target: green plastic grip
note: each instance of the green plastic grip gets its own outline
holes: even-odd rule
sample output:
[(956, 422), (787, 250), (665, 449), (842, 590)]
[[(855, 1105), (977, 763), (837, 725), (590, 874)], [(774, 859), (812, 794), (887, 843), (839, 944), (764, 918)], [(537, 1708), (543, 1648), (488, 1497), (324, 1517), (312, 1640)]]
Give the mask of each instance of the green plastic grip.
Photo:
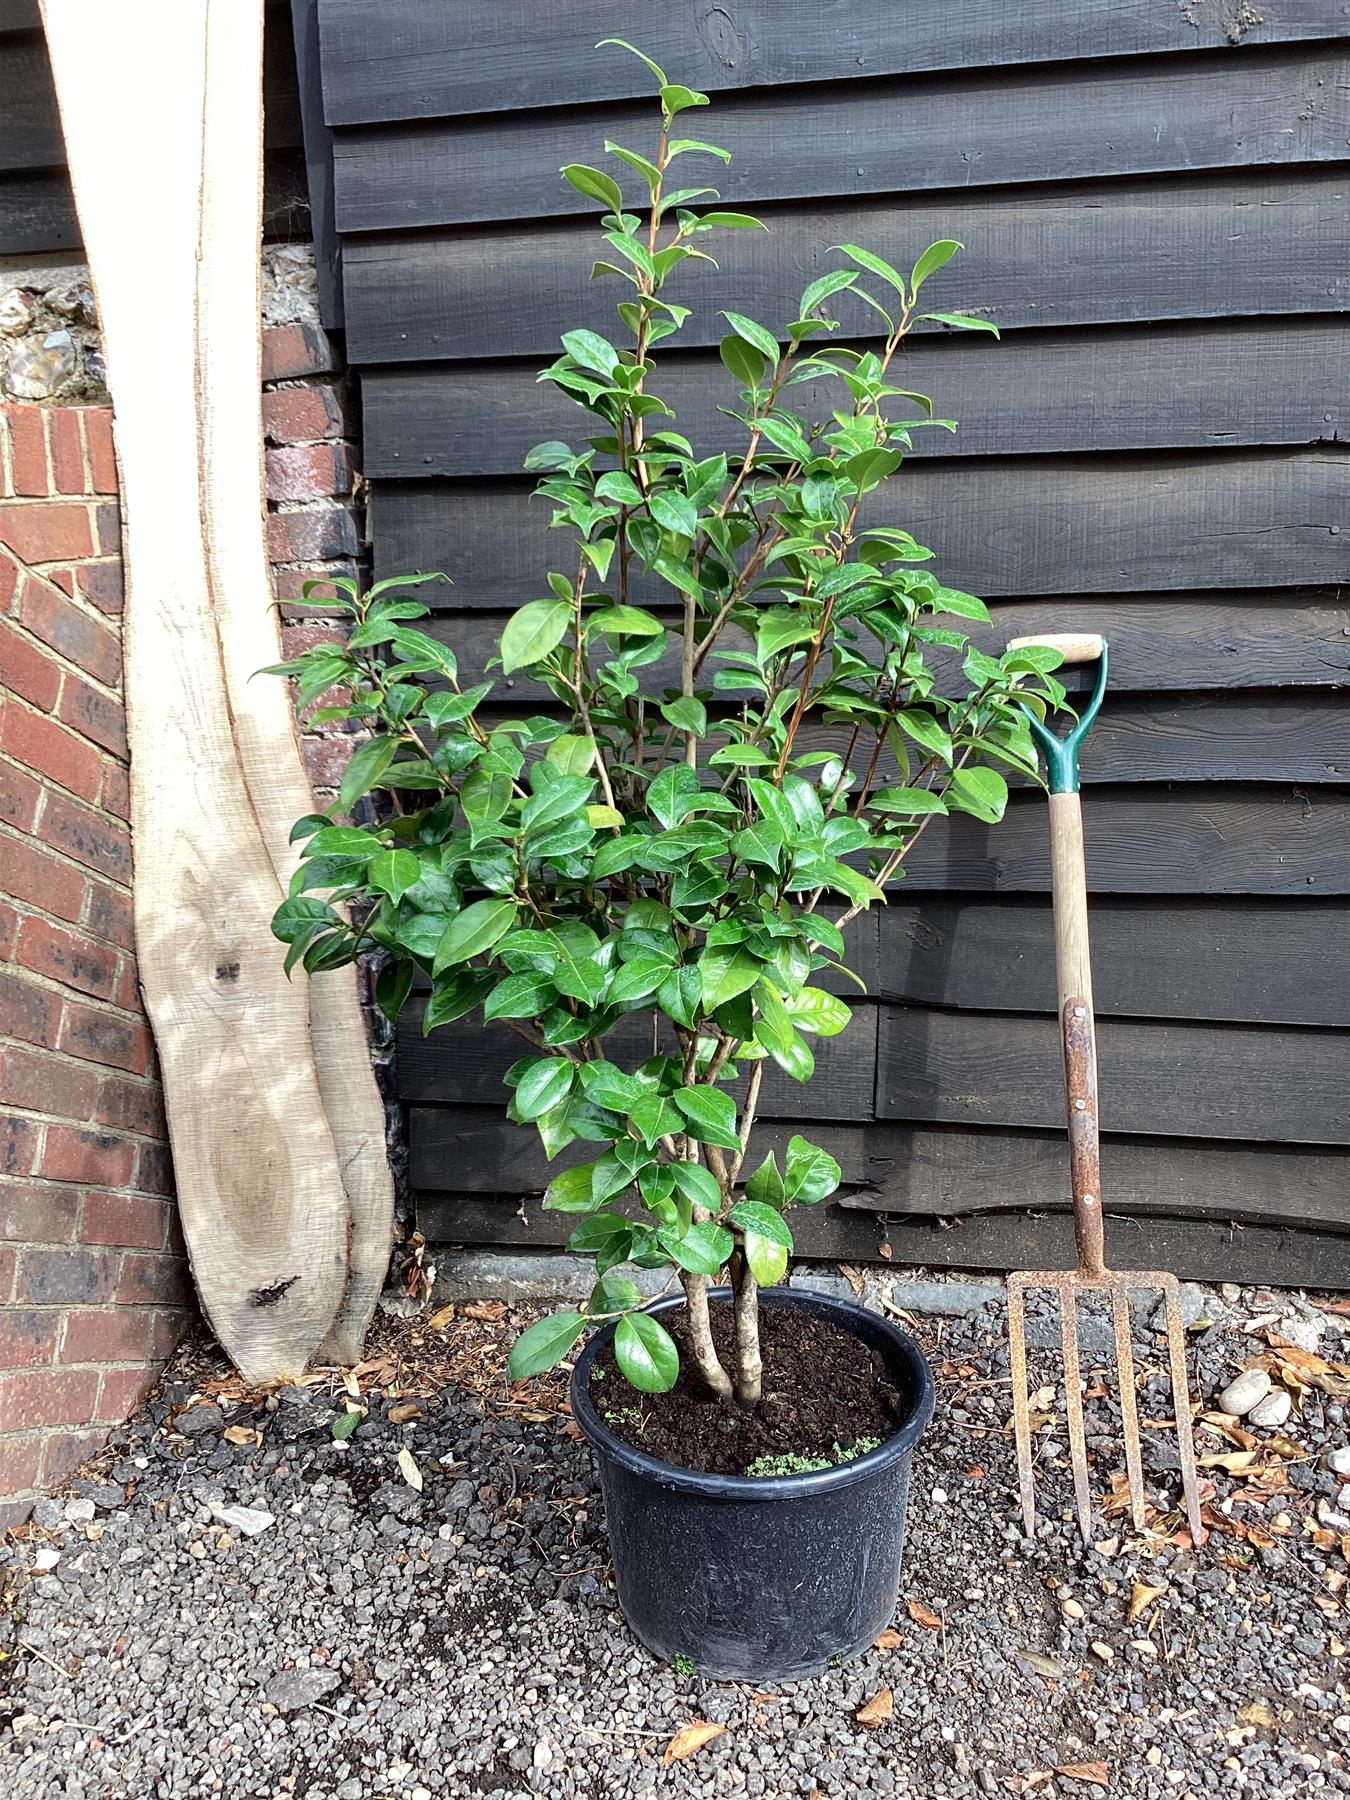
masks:
[(1079, 792), (1079, 751), (1101, 706), (1108, 678), (1108, 648), (1103, 638), (1097, 679), (1093, 691), (1074, 728), (1062, 738), (1028, 711), (1028, 724), (1044, 759), (1048, 793)]

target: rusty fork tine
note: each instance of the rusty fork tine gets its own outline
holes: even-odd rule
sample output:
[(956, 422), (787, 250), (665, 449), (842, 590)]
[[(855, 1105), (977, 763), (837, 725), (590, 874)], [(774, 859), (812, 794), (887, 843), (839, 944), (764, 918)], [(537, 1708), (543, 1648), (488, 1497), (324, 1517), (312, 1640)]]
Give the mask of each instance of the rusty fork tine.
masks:
[(1060, 1330), (1063, 1353), (1067, 1419), (1072, 1471), (1079, 1525), (1085, 1542), (1090, 1538), (1091, 1506), (1085, 1437), (1077, 1324), (1076, 1288), (1067, 1282), (1059, 1291), (1060, 1307)]
[(1112, 1308), (1121, 1396), (1122, 1425), (1133, 1522), (1137, 1530), (1142, 1530), (1145, 1523), (1145, 1501), (1132, 1344), (1131, 1322), (1127, 1291), (1120, 1285), (1113, 1284), (1111, 1290)]
[(1186, 1511), (1193, 1544), (1198, 1549), (1206, 1542), (1206, 1534), (1200, 1518), (1200, 1504), (1190, 1416), (1190, 1400), (1179, 1292), (1175, 1277), (1165, 1276), (1163, 1280), (1173, 1404)]
[(1012, 1397), (1022, 1513), (1027, 1537), (1035, 1536), (1035, 1510), (1025, 1337), (1024, 1296), (1021, 1282), (1015, 1275), (1008, 1278), (1009, 1349)]

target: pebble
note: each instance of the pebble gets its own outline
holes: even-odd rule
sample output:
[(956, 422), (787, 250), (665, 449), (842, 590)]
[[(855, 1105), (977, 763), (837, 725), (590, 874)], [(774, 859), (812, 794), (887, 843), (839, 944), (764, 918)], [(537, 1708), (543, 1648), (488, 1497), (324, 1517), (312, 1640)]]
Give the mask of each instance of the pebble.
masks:
[(1337, 1447), (1328, 1453), (1327, 1462), (1330, 1469), (1338, 1475), (1350, 1476), (1350, 1447)]
[(1233, 1416), (1244, 1417), (1271, 1391), (1271, 1378), (1266, 1370), (1258, 1368), (1250, 1368), (1243, 1371), (1219, 1393), (1217, 1404), (1220, 1410)]
[(276, 1523), (273, 1514), (262, 1509), (240, 1506), (225, 1506), (213, 1504), (210, 1509), (217, 1520), (231, 1531), (249, 1537), (257, 1536)]
[(265, 1700), (282, 1712), (289, 1712), (311, 1705), (336, 1689), (341, 1683), (341, 1676), (331, 1669), (289, 1669), (273, 1677), (265, 1686)]
[(1310, 1353), (1315, 1353), (1319, 1347), (1323, 1330), (1321, 1323), (1302, 1314), (1287, 1314), (1280, 1319), (1276, 1328), (1278, 1335), (1296, 1347)]
[(91, 1523), (96, 1516), (96, 1508), (93, 1500), (83, 1497), (75, 1497), (65, 1503), (64, 1516), (70, 1523)]
[(1067, 1598), (1061, 1604), (1061, 1611), (1072, 1620), (1081, 1620), (1085, 1615), (1083, 1606), (1075, 1599)]
[(1281, 1426), (1288, 1420), (1292, 1409), (1291, 1395), (1285, 1388), (1274, 1389), (1252, 1407), (1247, 1415), (1249, 1424), (1264, 1428), (1273, 1428)]

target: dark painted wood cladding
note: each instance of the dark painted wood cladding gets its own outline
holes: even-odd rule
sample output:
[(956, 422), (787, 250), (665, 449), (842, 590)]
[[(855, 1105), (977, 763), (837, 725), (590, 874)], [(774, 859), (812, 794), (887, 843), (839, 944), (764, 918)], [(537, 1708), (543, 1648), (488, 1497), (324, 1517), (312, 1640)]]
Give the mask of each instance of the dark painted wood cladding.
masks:
[[(935, 568), (950, 585), (992, 598), (1187, 590), (1202, 583), (1208, 588), (1332, 584), (1350, 578), (1350, 450), (1272, 450), (1219, 454), (937, 459), (907, 464), (870, 497), (863, 521), (903, 524), (936, 553)], [(455, 607), (508, 609), (538, 595), (545, 574), (565, 551), (550, 533), (548, 503), (529, 500), (529, 482), (493, 480), (455, 486), (384, 482), (375, 491), (373, 514), (381, 567), (450, 573)], [(672, 592), (655, 580), (638, 590), (648, 599)]]
[(655, 8), (638, 0), (578, 0), (547, 7), (472, 0), (320, 0), (327, 119), (337, 125), (604, 102), (649, 92), (652, 83), (640, 64), (617, 50), (595, 51), (597, 40), (618, 35), (638, 44), (676, 79), (716, 92), (946, 70), (966, 70), (1219, 48), (1248, 55), (1261, 44), (1315, 41), (1350, 34), (1350, 7), (1345, 0), (1284, 0), (1269, 21), (1239, 4), (1156, 5), (1153, 0), (969, 0), (957, 8), (921, 0), (733, 0), (723, 7), (679, 0)]
[[(934, 457), (1291, 445), (1344, 442), (1350, 435), (1350, 347), (1344, 327), (1333, 318), (1009, 333), (1002, 341), (954, 332), (911, 341), (904, 352), (903, 382), (933, 400), (938, 416), (960, 421), (957, 432), (927, 426), (914, 431), (914, 455)], [(576, 433), (583, 415), (558, 389), (539, 384), (534, 360), (371, 369), (363, 382), (366, 473), (372, 478), (514, 476), (534, 444)], [(665, 358), (653, 390), (674, 409), (680, 430), (707, 451), (736, 449), (745, 431), (724, 409), (737, 403), (734, 384), (713, 352)], [(809, 384), (795, 390), (793, 406), (807, 416), (823, 416), (837, 402), (829, 384)]]
[[(1160, 66), (1150, 61), (1064, 67), (1026, 67), (985, 76), (838, 84), (814, 90), (806, 118), (800, 94), (775, 90), (726, 94), (717, 101), (717, 141), (734, 154), (730, 167), (717, 167), (715, 182), (726, 204), (1058, 181), (1068, 169), (1079, 179), (1335, 160), (1344, 157), (1350, 124), (1350, 67), (1344, 58), (1302, 48), (1228, 58), (1200, 55)], [(502, 113), (340, 133), (335, 146), (337, 218), (343, 232), (384, 231), (582, 213), (587, 205), (556, 173), (565, 162), (601, 163), (606, 138), (641, 148), (651, 129), (646, 100), (583, 112)]]
[[(611, 328), (616, 290), (590, 279), (596, 220), (556, 172), (563, 160), (598, 160), (605, 136), (643, 149), (651, 126), (645, 72), (595, 39), (627, 35), (716, 100), (695, 133), (733, 148), (722, 197), (763, 215), (769, 234), (738, 234), (681, 286), (695, 314), (653, 381), (699, 448), (735, 447), (715, 309), (725, 303), (776, 325), (845, 239), (904, 263), (939, 235), (967, 246), (924, 298), (997, 318), (1004, 341), (931, 330), (906, 346), (905, 377), (961, 429), (917, 434), (914, 458), (873, 500), (873, 520), (902, 523), (933, 548), (941, 577), (994, 603), (983, 646), (1052, 626), (1104, 631), (1112, 643), (1112, 691), (1083, 761), (1099, 1011), (1109, 1252), (1124, 1266), (1169, 1265), (1198, 1278), (1350, 1282), (1350, 708), (1350, 464), (1344, 408), (1350, 368), (1350, 0), (1302, 0), (1265, 11), (1132, 0), (977, 0), (955, 9), (902, 0), (732, 0), (724, 7), (587, 0), (542, 9), (490, 0), (315, 0), (351, 361), (361, 371), (376, 573), (445, 572), (423, 590), (467, 680), (481, 677), (504, 619), (566, 558), (519, 468), (533, 443), (586, 436), (586, 419), (535, 379), (569, 327)], [(805, 1090), (772, 1071), (763, 1092), (766, 1145), (805, 1123), (845, 1168), (841, 1200), (802, 1218), (803, 1252), (977, 1267), (1072, 1262), (1055, 1022), (1044, 801), (1024, 786), (995, 830), (966, 819), (934, 822), (884, 908), (852, 926), (850, 953), (869, 986), (848, 1034), (818, 1045), (819, 1077)], [(398, 1031), (398, 1087), (411, 1106), (411, 1176), (423, 1231), (449, 1241), (560, 1245), (569, 1225), (536, 1205), (550, 1172), (533, 1138), (502, 1120), (498, 1079), (519, 1046), (497, 1030), (455, 1026), (422, 1039), (418, 995)], [(492, 716), (550, 704), (537, 683), (498, 676)], [(798, 389), (801, 411), (825, 411), (824, 391)], [(641, 597), (669, 614), (672, 594), (656, 583)], [(867, 327), (841, 301), (842, 335)], [(653, 679), (676, 685), (673, 656)]]
[[(66, 170), (59, 118), (38, 8), (26, 0), (0, 0), (0, 235), (0, 256), (35, 256), (80, 248), (79, 228)], [(273, 242), (305, 236), (310, 224), (295, 57), (291, 31), (290, 0), (267, 0), (264, 58), (265, 141), (264, 238)], [(141, 203), (154, 205), (154, 195), (140, 196)]]
[[(753, 296), (752, 315), (774, 324), (792, 318), (804, 285), (844, 261), (828, 247), (843, 241), (861, 243), (906, 268), (934, 238), (955, 237), (967, 248), (924, 292), (933, 309), (978, 311), (1009, 329), (1336, 312), (1350, 304), (1350, 270), (1344, 240), (1350, 172), (1342, 168), (1163, 178), (1147, 184), (1107, 182), (819, 205), (760, 207), (767, 231), (743, 232), (719, 252), (720, 271), (694, 263), (680, 290), (695, 314), (680, 334), (685, 348), (717, 343), (725, 329), (716, 312), (730, 292)], [(493, 228), (351, 240), (347, 246), (346, 303), (351, 356), (361, 363), (556, 355), (560, 331), (576, 326), (609, 330), (616, 296), (612, 282), (589, 277), (598, 241), (593, 223), (534, 221), (515, 231)], [(838, 309), (842, 325), (864, 329), (867, 309), (857, 301)]]
[[(974, 628), (974, 641), (991, 653), (1011, 636), (1055, 628), (1067, 617), (1082, 629), (1105, 634), (1111, 645), (1112, 691), (1106, 703), (1112, 717), (1122, 694), (1165, 694), (1292, 687), (1337, 688), (1350, 686), (1350, 607), (1335, 590), (1239, 591), (1232, 593), (1188, 593), (1182, 596), (1055, 597), (993, 604), (991, 626)], [(508, 614), (449, 608), (462, 598), (456, 588), (430, 580), (416, 590), (430, 604), (441, 609), (427, 624), (433, 634), (454, 645), (466, 683), (493, 677), (499, 682), (496, 698), (504, 703), (544, 705), (548, 690), (520, 672), (504, 680), (486, 667)], [(383, 530), (377, 534), (380, 573), (393, 573), (420, 565), (392, 554)], [(673, 682), (679, 659), (668, 649), (652, 677), (660, 684)], [(673, 630), (676, 615), (658, 606), (657, 612)], [(1097, 755), (1096, 737), (1085, 754)]]

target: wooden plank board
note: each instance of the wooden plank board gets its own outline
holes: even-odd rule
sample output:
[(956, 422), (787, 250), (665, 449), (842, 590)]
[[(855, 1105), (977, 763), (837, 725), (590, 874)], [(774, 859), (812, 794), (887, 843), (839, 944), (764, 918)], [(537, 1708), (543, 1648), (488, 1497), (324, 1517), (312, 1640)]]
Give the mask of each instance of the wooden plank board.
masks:
[(0, 40), (0, 91), (5, 97), (0, 113), (0, 171), (30, 170), (61, 165), (64, 161), (64, 147), (45, 45), (39, 33)]
[[(1266, 593), (1188, 594), (1171, 599), (1124, 597), (1106, 600), (1073, 596), (994, 604), (992, 626), (973, 629), (974, 640), (989, 651), (1000, 649), (1011, 636), (1069, 627), (1103, 633), (1110, 643), (1112, 696), (1139, 693), (1158, 694), (1350, 686), (1350, 609), (1338, 596), (1272, 591)], [(465, 596), (443, 583), (428, 583), (418, 591), (427, 604), (450, 608), (427, 621), (427, 629), (456, 650), (465, 685), (484, 679), (507, 615), (453, 610)], [(522, 674), (501, 682), (497, 693), (516, 705), (548, 703), (547, 689)], [(399, 544), (381, 530), (376, 541), (377, 572), (382, 576), (405, 572), (408, 565), (396, 559)], [(654, 686), (677, 685), (678, 660), (673, 654), (652, 666), (649, 678)], [(675, 614), (659, 609), (675, 629)]]
[[(1292, 319), (1215, 324), (1015, 333), (998, 342), (981, 333), (917, 338), (905, 347), (903, 383), (933, 398), (938, 415), (960, 421), (956, 434), (931, 428), (914, 432), (914, 454), (943, 457), (1316, 443), (1350, 436), (1345, 397), (1350, 385), (1350, 331), (1336, 319)], [(596, 424), (560, 391), (539, 381), (533, 361), (373, 368), (363, 378), (364, 469), (370, 478), (515, 476), (533, 445), (558, 437), (582, 448)], [(713, 352), (660, 356), (648, 386), (675, 410), (679, 429), (705, 454), (744, 449), (747, 431), (722, 409), (737, 406), (739, 390)], [(794, 389), (788, 404), (808, 418), (825, 417), (843, 392), (833, 382)], [(902, 400), (894, 407), (897, 420), (918, 414)]]
[[(989, 598), (1149, 592), (1330, 583), (1350, 577), (1350, 529), (1346, 529), (1345, 495), (1350, 489), (1350, 452), (1285, 450), (1237, 454), (928, 461), (907, 464), (870, 498), (863, 522), (902, 524), (936, 552), (935, 570), (946, 583)], [(544, 591), (545, 572), (575, 559), (566, 533), (550, 531), (548, 504), (529, 500), (526, 483), (491, 482), (455, 485), (380, 483), (374, 489), (373, 523), (383, 566), (404, 572), (446, 570), (457, 584), (441, 600), (458, 606), (508, 609)]]
[[(1350, 859), (1346, 849), (1350, 820), (1350, 797), (1342, 790), (1324, 790), (1310, 797), (1304, 790), (1218, 788), (1190, 791), (1089, 788), (1084, 811), (1090, 893), (1279, 895), (1304, 898), (1350, 893)], [(1049, 892), (1049, 873), (1044, 800), (1033, 793), (1013, 794), (1004, 821), (993, 829), (970, 819), (935, 819), (906, 862), (905, 891)]]
[(80, 234), (68, 178), (63, 170), (0, 179), (0, 256), (18, 256), (79, 248)]
[[(138, 967), (162, 1067), (180, 1213), (202, 1304), (225, 1347), (251, 1382), (298, 1374), (330, 1327), (346, 1281), (348, 1219), (339, 1163), (315, 1076), (306, 988), (285, 978), (267, 927), (282, 892), (237, 752), (215, 612), (222, 575), (213, 484), (244, 483), (252, 495), (251, 529), (260, 542), (263, 518), (257, 414), (257, 310), (200, 320), (201, 303), (238, 274), (237, 219), (255, 216), (261, 190), (261, 0), (224, 9), (196, 0), (152, 0), (130, 20), (118, 9), (46, 0), (46, 28), (113, 386), (128, 554), (125, 644), (137, 874), (135, 893)], [(144, 72), (155, 66), (175, 71), (147, 106)], [(242, 251), (245, 281), (257, 279), (256, 222)], [(165, 207), (127, 207), (127, 196), (156, 188)], [(158, 306), (146, 307), (145, 279), (153, 266)]]
[[(1350, 1026), (1350, 914), (1342, 901), (1186, 900), (1173, 896), (1160, 900), (1099, 897), (1090, 910), (1095, 1002), (1100, 1015), (1295, 1025)], [(877, 998), (961, 1009), (1056, 1013), (1051, 909), (1045, 900), (1010, 896), (994, 901), (957, 897), (907, 901), (901, 893), (876, 914), (880, 932), (880, 975), (872, 990)]]
[[(1114, 1131), (1291, 1143), (1350, 1144), (1350, 1035), (1288, 1027), (1189, 1024), (1107, 1018), (1098, 1025), (1101, 1123)], [(1052, 1016), (995, 1015), (882, 1005), (879, 1020), (877, 1114), (890, 1119), (1052, 1127), (1065, 1115), (1059, 1022)]]
[(1288, 0), (1265, 17), (1232, 3), (1172, 8), (1141, 0), (1085, 0), (1049, 8), (1023, 0), (969, 0), (957, 10), (909, 1), (901, 15), (885, 0), (739, 0), (735, 7), (652, 6), (629, 0), (579, 0), (551, 9), (482, 0), (321, 0), (327, 117), (335, 124), (561, 106), (650, 92), (651, 79), (638, 62), (617, 51), (592, 49), (599, 39), (616, 34), (640, 45), (676, 80), (712, 91), (943, 70), (1160, 53), (1329, 38), (1350, 28), (1346, 0)]
[[(1085, 780), (1095, 783), (1196, 783), (1229, 782), (1344, 786), (1350, 779), (1350, 710), (1339, 695), (1329, 692), (1306, 696), (1257, 694), (1176, 697), (1109, 697), (1081, 757)], [(798, 739), (801, 750), (828, 750), (844, 755), (852, 732), (845, 726), (808, 726)], [(876, 786), (900, 783), (902, 774), (889, 748), (884, 748), (874, 778)], [(502, 693), (506, 708), (489, 705), (479, 714), (485, 723), (519, 714), (519, 698)], [(1030, 779), (1005, 768), (1010, 784), (1018, 788), (1034, 786)], [(657, 663), (655, 685), (659, 688), (663, 671)], [(872, 743), (865, 738), (864, 764)], [(453, 630), (439, 634), (456, 640)]]
[[(680, 332), (684, 349), (717, 343), (726, 330), (717, 309), (732, 303), (775, 328), (793, 316), (806, 283), (843, 260), (830, 245), (860, 243), (906, 268), (933, 239), (955, 237), (967, 247), (923, 292), (931, 308), (985, 312), (1006, 328), (1335, 312), (1350, 304), (1350, 264), (1346, 257), (1346, 178), (1342, 172), (1251, 171), (1240, 179), (1178, 176), (1147, 183), (1065, 184), (1061, 188), (775, 206), (763, 210), (768, 231), (727, 234), (717, 262), (685, 264), (671, 296), (695, 310)], [(350, 360), (359, 364), (555, 354), (561, 332), (583, 326), (611, 332), (621, 283), (589, 277), (603, 243), (595, 223), (530, 221), (515, 230), (492, 227), (410, 235), (386, 234), (348, 244), (345, 277)], [(839, 301), (843, 329), (871, 330), (872, 319), (860, 301)]]
[[(202, 522), (213, 550), (211, 610), (227, 692), (230, 729), (254, 816), (278, 882), (285, 892), (299, 860), (290, 827), (315, 804), (298, 737), (288, 684), (255, 676), (282, 654), (277, 613), (257, 604), (270, 579), (258, 464), (263, 442), (260, 256), (260, 195), (256, 182), (241, 184), (226, 178), (219, 147), (205, 165), (205, 204), (212, 222), (214, 258), (211, 280), (197, 291), (196, 320), (202, 364), (220, 381), (232, 377), (240, 388), (228, 408), (207, 388), (202, 402)], [(392, 1242), (394, 1192), (385, 1145), (385, 1110), (369, 1060), (355, 969), (346, 968), (296, 982), (308, 1005), (311, 1056), (338, 1163), (337, 1193), (315, 1196), (337, 1206), (344, 1226), (343, 1291), (332, 1325), (314, 1352), (319, 1363), (353, 1365), (362, 1358), (364, 1337), (387, 1273)], [(229, 98), (212, 86), (204, 129), (208, 146), (230, 142)], [(210, 13), (211, 45), (228, 40), (228, 28)]]
[[(1068, 1210), (1070, 1202), (1067, 1151), (1063, 1132), (876, 1121), (864, 1124), (813, 1123), (809, 1135), (839, 1161), (843, 1174), (840, 1204), (846, 1210), (911, 1218), (946, 1218), (1015, 1209)], [(1350, 1223), (1346, 1200), (1350, 1158), (1343, 1149), (1106, 1134), (1103, 1138), (1103, 1173), (1108, 1205), (1139, 1214), (1279, 1222), (1345, 1231)], [(453, 1194), (456, 1205), (475, 1197), (539, 1195), (557, 1170), (590, 1159), (586, 1145), (572, 1145), (551, 1164), (545, 1160), (536, 1136), (506, 1121), (500, 1109), (439, 1106), (412, 1108), (410, 1115), (411, 1180), (421, 1209), (431, 1197)], [(776, 1150), (780, 1157), (794, 1126), (769, 1120), (757, 1128), (751, 1158)], [(797, 1208), (793, 1223), (811, 1215)]]
[(344, 323), (342, 284), (342, 248), (335, 224), (334, 197), (333, 137), (323, 118), (317, 0), (292, 0), (293, 70), (297, 93), (300, 129), (308, 175), (308, 191), (322, 324), (330, 330), (340, 330)]
[[(82, 242), (68, 175), (61, 169), (0, 179), (0, 256), (23, 256), (78, 249)], [(265, 156), (263, 235), (266, 242), (302, 241), (309, 236), (309, 202), (302, 156), (291, 150), (269, 151)]]
[[(733, 155), (730, 166), (687, 164), (718, 189), (724, 204), (741, 207), (783, 200), (1030, 183), (1235, 167), (1341, 159), (1350, 130), (1350, 70), (1340, 46), (1252, 52), (1240, 58), (1210, 56), (1064, 68), (1038, 67), (883, 82), (729, 94), (718, 100), (707, 131)], [(650, 153), (659, 121), (652, 103), (645, 101), (539, 113), (510, 112), (341, 132), (336, 149), (337, 221), (344, 232), (405, 229), (574, 214), (594, 209), (555, 173), (566, 162), (610, 167), (628, 183), (635, 178), (604, 160), (607, 139)]]
[[(421, 1035), (423, 1001), (415, 995), (409, 1002), (397, 1029), (396, 1087), (401, 1099), (417, 1102), (454, 1102), (473, 1105), (505, 1104), (504, 1074), (529, 1048), (501, 1023), (464, 1022), (440, 1027), (428, 1037)], [(806, 1085), (797, 1084), (773, 1064), (766, 1068), (759, 1109), (765, 1119), (853, 1119), (871, 1116), (876, 1063), (877, 1008), (867, 1003), (859, 1006), (851, 1026), (837, 1038), (811, 1039), (816, 1058), (816, 1076)], [(652, 1015), (645, 1012), (622, 1022), (606, 1041), (611, 1058), (622, 1067), (635, 1067), (652, 1049)], [(746, 1076), (727, 1090), (739, 1097), (744, 1093)]]
[[(1067, 1216), (1018, 1212), (981, 1214), (950, 1220), (877, 1218), (828, 1203), (807, 1213), (793, 1212), (791, 1223), (804, 1257), (838, 1259), (853, 1264), (884, 1261), (890, 1267), (964, 1268), (1000, 1272), (1013, 1267), (1071, 1268), (1076, 1263), (1071, 1222)], [(1340, 1292), (1350, 1283), (1350, 1237), (1342, 1233), (1171, 1217), (1141, 1217), (1110, 1212), (1106, 1217), (1113, 1266), (1139, 1270), (1167, 1267), (1186, 1280), (1253, 1283)], [(506, 1201), (418, 1194), (416, 1203), (417, 1225), (431, 1244), (461, 1246), (485, 1244), (523, 1250), (562, 1249), (571, 1223), (562, 1215), (517, 1209)]]

